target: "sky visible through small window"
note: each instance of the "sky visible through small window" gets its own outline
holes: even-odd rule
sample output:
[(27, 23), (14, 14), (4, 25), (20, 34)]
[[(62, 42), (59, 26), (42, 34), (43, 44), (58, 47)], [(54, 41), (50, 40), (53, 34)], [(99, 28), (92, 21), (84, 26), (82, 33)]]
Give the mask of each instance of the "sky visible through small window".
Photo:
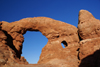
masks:
[(64, 49), (65, 47), (63, 43), (62, 42), (61, 44)]
[(68, 45), (66, 41), (62, 41), (61, 44), (63, 48), (66, 48)]

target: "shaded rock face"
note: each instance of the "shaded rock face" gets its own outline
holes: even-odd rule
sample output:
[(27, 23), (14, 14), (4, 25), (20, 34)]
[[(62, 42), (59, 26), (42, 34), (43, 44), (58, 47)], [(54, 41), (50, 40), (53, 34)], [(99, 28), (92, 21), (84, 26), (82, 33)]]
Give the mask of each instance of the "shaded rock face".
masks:
[[(15, 47), (12, 43), (11, 41), (12, 41), (10, 38), (9, 34), (6, 33), (8, 32), (1, 30), (0, 29), (0, 67), (3, 66), (1, 67), (5, 67), (8, 66), (6, 67), (12, 66), (17, 64), (15, 63), (22, 63), (26, 64), (24, 63), (28, 64), (27, 61), (23, 61), (20, 59), (18, 59), (17, 54), (15, 53), (17, 53), (15, 49)], [(11, 43), (10, 44), (10, 42), (11, 42)]]
[[(49, 18), (45, 17), (41, 17), (27, 18), (21, 19), (21, 20), (10, 23), (4, 21), (0, 22), (0, 67), (6, 67), (4, 66), (11, 67), (11, 66), (18, 67), (55, 67), (99, 67), (100, 59), (100, 33), (99, 35), (100, 20), (95, 19), (91, 13), (85, 10), (80, 10), (79, 15), (79, 17), (78, 28), (72, 25), (59, 21)], [(21, 57), (22, 51), (22, 44), (24, 41), (23, 33), (24, 34), (28, 31), (40, 31), (48, 40), (48, 42), (42, 50), (42, 52), (39, 59), (38, 64), (32, 65), (28, 64), (28, 63), (24, 57)], [(63, 43), (65, 47), (64, 49), (61, 44), (62, 43)]]
[(99, 67), (100, 65), (100, 37), (96, 38), (88, 39), (81, 41), (80, 51), (79, 56), (81, 61), (79, 67)]

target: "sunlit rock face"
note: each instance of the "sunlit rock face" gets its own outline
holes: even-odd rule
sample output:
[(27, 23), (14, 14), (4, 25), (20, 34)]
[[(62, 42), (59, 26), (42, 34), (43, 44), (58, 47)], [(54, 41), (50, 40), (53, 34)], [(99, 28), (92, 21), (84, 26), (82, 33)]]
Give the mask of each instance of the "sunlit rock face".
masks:
[(85, 10), (80, 10), (79, 15), (78, 29), (80, 37), (80, 39), (83, 41), (80, 41), (80, 46), (79, 55), (80, 63), (79, 67), (99, 67), (100, 65), (99, 66), (100, 60), (100, 20), (95, 19), (93, 15), (89, 12)]
[[(10, 23), (4, 21), (0, 22), (2, 23), (1, 27), (3, 28), (0, 28), (8, 33), (8, 35), (12, 38), (8, 39), (12, 41), (12, 44), (14, 47), (15, 48), (11, 47), (16, 53), (16, 55), (19, 59), (21, 57), (22, 49), (22, 44), (24, 41), (23, 33), (24, 35), (26, 32), (27, 31), (39, 31), (45, 36), (48, 38), (48, 42), (42, 50), (42, 52), (39, 60), (38, 63), (46, 63), (50, 61), (50, 60), (55, 58), (62, 59), (68, 61), (70, 61), (70, 63), (73, 63), (73, 65), (78, 64), (78, 60), (77, 56), (78, 52), (77, 49), (79, 48), (79, 44), (77, 43), (79, 43), (78, 32), (77, 33), (78, 29), (75, 26), (59, 21), (49, 18), (45, 17), (36, 17), (32, 18), (28, 18), (22, 19), (21, 20)], [(63, 48), (61, 45), (62, 42), (64, 44), (66, 48)], [(65, 64), (69, 64), (69, 62), (65, 62), (67, 63)], [(10, 43), (9, 44), (10, 46)]]
[(79, 15), (79, 19), (78, 26), (79, 34), (81, 38), (82, 39), (86, 39), (93, 38), (100, 37), (100, 20), (94, 18), (94, 16), (89, 12), (85, 10), (80, 10)]
[[(0, 67), (6, 67), (4, 66), (11, 67), (32, 67), (30, 66), (39, 67), (95, 67), (99, 66), (100, 58), (99, 59), (100, 53), (99, 55), (100, 49), (100, 44), (99, 40), (100, 40), (99, 34), (100, 20), (95, 19), (91, 13), (85, 10), (80, 10), (79, 15), (79, 17), (78, 28), (72, 25), (59, 21), (49, 18), (45, 17), (41, 17), (27, 18), (21, 19), (21, 20), (9, 23), (4, 21), (0, 22)], [(48, 43), (46, 44), (42, 50), (40, 57), (40, 58), (37, 64), (33, 65), (29, 64), (28, 63), (24, 57), (21, 57), (22, 51), (22, 44), (24, 41), (23, 33), (24, 34), (28, 31), (39, 31), (48, 39)], [(65, 48), (62, 47), (61, 43), (63, 44)]]

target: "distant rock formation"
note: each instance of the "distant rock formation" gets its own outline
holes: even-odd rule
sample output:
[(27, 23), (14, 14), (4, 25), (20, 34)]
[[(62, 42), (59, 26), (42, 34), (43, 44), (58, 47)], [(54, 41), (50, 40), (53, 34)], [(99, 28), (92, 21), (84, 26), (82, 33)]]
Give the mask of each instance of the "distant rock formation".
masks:
[[(11, 67), (11, 66), (13, 67), (13, 65), (17, 67), (24, 67), (25, 64), (27, 66), (25, 67), (30, 67), (32, 66), (37, 67), (41, 66), (46, 67), (44, 66), (52, 67), (88, 67), (89, 65), (92, 67), (93, 65), (92, 66), (90, 65), (91, 63), (86, 64), (87, 63), (86, 59), (84, 62), (84, 58), (88, 58), (86, 57), (93, 54), (100, 49), (99, 38), (100, 40), (99, 35), (100, 37), (99, 30), (100, 20), (95, 19), (92, 14), (85, 10), (80, 10), (79, 14), (79, 18), (78, 27), (77, 29), (75, 26), (59, 21), (49, 18), (45, 17), (41, 17), (27, 18), (21, 19), (21, 20), (10, 23), (4, 21), (0, 22), (0, 58), (0, 66), (4, 67), (6, 66)], [(48, 42), (42, 50), (42, 52), (39, 59), (38, 64), (34, 65), (32, 65), (28, 64), (28, 63), (24, 57), (21, 57), (22, 51), (22, 44), (24, 41), (23, 33), (24, 34), (28, 31), (40, 31), (48, 40)], [(63, 43), (65, 47), (64, 49), (61, 45), (61, 43)], [(95, 63), (94, 66), (97, 65), (97, 66), (99, 65)], [(92, 56), (92, 59), (94, 59), (94, 56)], [(99, 60), (94, 60), (98, 62)], [(95, 56), (98, 55), (97, 53)], [(90, 59), (89, 57), (88, 61)], [(84, 65), (85, 63), (85, 66)]]

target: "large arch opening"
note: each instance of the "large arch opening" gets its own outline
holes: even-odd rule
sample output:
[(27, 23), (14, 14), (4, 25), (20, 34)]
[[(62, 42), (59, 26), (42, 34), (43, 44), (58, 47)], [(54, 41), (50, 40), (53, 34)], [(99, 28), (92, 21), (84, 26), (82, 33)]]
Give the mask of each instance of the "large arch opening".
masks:
[(47, 44), (48, 40), (43, 34), (42, 36), (42, 33), (38, 31), (27, 31), (26, 34), (22, 35), (24, 36), (24, 39), (22, 51), (22, 55), (20, 56), (24, 56), (26, 60), (27, 60), (29, 64), (37, 64), (38, 61), (43, 47)]

